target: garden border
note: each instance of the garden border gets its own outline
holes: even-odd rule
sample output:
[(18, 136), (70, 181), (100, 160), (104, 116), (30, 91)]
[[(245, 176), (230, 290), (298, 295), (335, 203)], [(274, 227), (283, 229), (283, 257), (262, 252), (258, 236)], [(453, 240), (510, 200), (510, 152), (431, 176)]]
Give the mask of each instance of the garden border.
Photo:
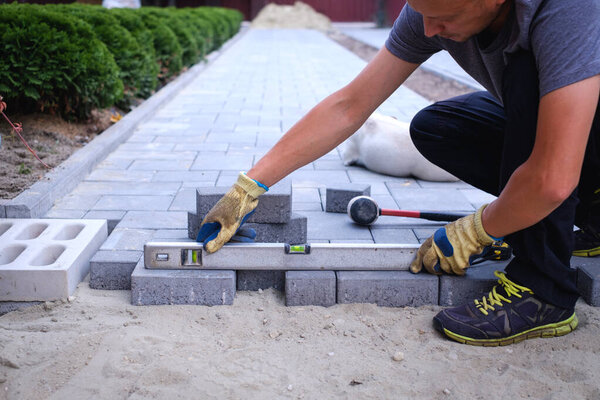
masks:
[(171, 99), (203, 70), (213, 63), (219, 56), (241, 38), (249, 29), (248, 24), (243, 22), (239, 32), (222, 45), (218, 50), (212, 52), (206, 57), (206, 61), (195, 65), (162, 88), (116, 123), (111, 126), (48, 173), (40, 180), (11, 200), (0, 200), (0, 218), (39, 218), (44, 216), (47, 211), (51, 209), (57, 199), (71, 192), (96, 165), (103, 160), (122, 143), (132, 135), (135, 129), (145, 118)]

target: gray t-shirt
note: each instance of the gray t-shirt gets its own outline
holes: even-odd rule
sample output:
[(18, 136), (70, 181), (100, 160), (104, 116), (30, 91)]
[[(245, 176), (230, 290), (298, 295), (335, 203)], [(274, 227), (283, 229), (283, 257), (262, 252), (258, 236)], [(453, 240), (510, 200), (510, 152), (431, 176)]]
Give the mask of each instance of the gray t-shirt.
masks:
[(462, 43), (436, 36), (429, 38), (424, 35), (423, 20), (421, 15), (415, 11), (407, 4), (395, 22), (385, 45), (392, 54), (410, 63), (423, 63), (433, 54), (443, 49), (447, 50), (461, 67), (497, 98), (501, 100), (502, 76), (507, 60), (507, 55), (521, 49), (531, 51), (536, 60), (539, 77), (540, 97), (552, 91), (595, 75), (600, 74), (600, 0), (579, 0), (575, 1), (555, 0), (515, 0), (511, 13), (503, 27), (491, 44), (482, 49), (477, 37), (473, 37)]

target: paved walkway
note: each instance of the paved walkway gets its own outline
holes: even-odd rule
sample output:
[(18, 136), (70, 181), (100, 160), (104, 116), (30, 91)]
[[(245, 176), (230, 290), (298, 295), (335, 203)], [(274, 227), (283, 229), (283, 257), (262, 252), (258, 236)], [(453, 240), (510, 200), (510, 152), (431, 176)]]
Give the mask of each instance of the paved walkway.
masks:
[[(139, 126), (131, 138), (99, 164), (75, 190), (57, 202), (46, 216), (56, 218), (104, 218), (121, 220), (102, 248), (116, 250), (143, 250), (143, 243), (151, 239), (187, 238), (187, 211), (195, 211), (195, 188), (202, 186), (229, 186), (234, 182), (239, 171), (248, 169), (308, 110), (327, 95), (349, 82), (366, 65), (361, 59), (314, 30), (250, 30), (154, 116)], [(383, 216), (371, 229), (353, 225), (345, 214), (324, 213), (324, 187), (348, 182), (371, 183), (373, 195), (382, 207), (430, 210), (471, 211), (492, 197), (463, 183), (436, 183), (380, 175), (361, 168), (344, 166), (337, 149), (292, 174), (294, 210), (308, 217), (308, 241), (418, 242), (431, 233), (431, 222)], [(408, 89), (400, 88), (381, 106), (380, 111), (407, 121), (428, 102)]]
[[(450, 79), (453, 79), (465, 85), (478, 90), (484, 90), (484, 88), (461, 68), (454, 60), (447, 51), (440, 51), (429, 58), (420, 68), (436, 73)], [(389, 35), (390, 28), (384, 28), (380, 29), (374, 28), (342, 28), (341, 31), (347, 35), (377, 48), (384, 46), (385, 42)]]

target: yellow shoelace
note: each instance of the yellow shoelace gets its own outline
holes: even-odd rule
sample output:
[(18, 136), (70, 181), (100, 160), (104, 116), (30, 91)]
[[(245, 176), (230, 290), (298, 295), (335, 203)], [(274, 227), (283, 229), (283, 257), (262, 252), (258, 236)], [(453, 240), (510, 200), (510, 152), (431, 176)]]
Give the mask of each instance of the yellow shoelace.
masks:
[[(494, 305), (502, 306), (504, 302), (509, 303), (513, 302), (496, 291), (497, 286), (495, 286), (488, 295), (483, 297), (482, 300), (473, 300), (476, 306), (484, 315), (488, 315), (488, 310), (495, 311)], [(533, 295), (533, 291), (526, 287), (517, 284), (509, 280), (503, 272), (495, 271), (494, 275), (499, 278), (498, 283), (502, 286), (509, 297), (514, 296), (520, 298), (522, 297), (521, 292), (527, 292)]]

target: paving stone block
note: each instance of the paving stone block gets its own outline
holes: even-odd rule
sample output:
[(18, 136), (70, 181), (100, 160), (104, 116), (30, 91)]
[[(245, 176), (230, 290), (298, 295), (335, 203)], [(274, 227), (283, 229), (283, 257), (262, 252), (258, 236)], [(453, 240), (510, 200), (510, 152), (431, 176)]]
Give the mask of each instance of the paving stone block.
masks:
[(347, 208), (348, 204), (354, 197), (361, 196), (370, 196), (371, 192), (370, 184), (348, 184), (346, 185), (327, 187), (326, 194), (326, 212), (343, 213), (347, 213)]
[[(269, 191), (260, 196), (258, 205), (253, 215), (246, 222), (267, 223), (276, 223), (278, 224), (287, 223), (290, 219), (292, 204), (291, 184), (289, 180), (285, 180), (271, 187)], [(228, 191), (230, 187), (203, 187), (197, 189), (196, 196), (196, 213), (200, 216), (204, 217), (210, 210)]]
[(101, 196), (97, 203), (90, 208), (93, 210), (117, 210), (140, 211), (164, 211), (168, 210), (175, 197), (168, 195), (153, 196), (145, 195), (107, 195), (105, 196)]
[(131, 275), (136, 265), (143, 255), (143, 251), (120, 251), (100, 250), (94, 255), (90, 261), (90, 279), (89, 284), (91, 289), (116, 290), (129, 290), (131, 287)]
[(378, 228), (373, 225), (370, 229), (375, 242), (376, 243), (392, 243), (411, 244), (415, 244), (420, 243), (411, 229)]
[(272, 243), (280, 243), (299, 244), (307, 242), (307, 218), (304, 216), (299, 214), (293, 213), (288, 223), (278, 224), (250, 223), (244, 224), (244, 227), (253, 228), (257, 234), (255, 241), (257, 242)]
[(589, 304), (596, 307), (600, 306), (600, 258), (578, 257), (571, 257), (571, 266), (578, 269), (577, 284), (578, 291), (585, 301)]
[(139, 251), (143, 251), (144, 244), (153, 238), (155, 231), (150, 229), (146, 229), (124, 228), (117, 226), (100, 248), (100, 250), (106, 250)]
[(407, 271), (337, 271), (337, 303), (375, 303), (380, 306), (398, 307), (409, 306), (415, 307), (427, 304), (438, 304), (438, 277), (430, 274), (413, 274)]
[(285, 271), (285, 294), (287, 306), (304, 306), (311, 305), (328, 307), (336, 304), (336, 276), (334, 271)]
[(151, 229), (155, 230), (160, 229), (178, 229), (185, 228), (186, 224), (186, 212), (182, 211), (128, 211), (121, 221), (117, 226), (121, 228)]
[(6, 205), (9, 201), (10, 200), (0, 199), (0, 218), (6, 218)]
[(154, 270), (144, 268), (144, 262), (142, 258), (136, 266), (131, 276), (131, 301), (133, 305), (155, 305), (178, 304), (211, 305), (233, 305), (236, 287), (236, 271), (222, 270)]
[(34, 302), (19, 302), (7, 301), (5, 302), (0, 302), (0, 316), (1, 316), (10, 312), (19, 310), (23, 309), (40, 304), (42, 304), (43, 303), (38, 301)]
[(188, 232), (188, 238), (195, 240), (199, 231), (200, 225), (202, 220), (199, 218), (197, 214), (191, 212), (187, 212), (187, 218), (188, 224), (187, 222)]
[(446, 306), (458, 306), (466, 303), (478, 298), (480, 299), (489, 292), (499, 279), (494, 276), (494, 271), (498, 270), (503, 271), (508, 262), (485, 262), (478, 265), (468, 268), (464, 276), (458, 276), (444, 275), (440, 276), (439, 305)]
[(368, 227), (358, 225), (352, 222), (350, 218), (346, 215), (337, 213), (315, 212), (306, 211), (301, 213), (308, 217), (308, 238), (311, 242), (316, 239), (337, 240), (372, 240), (372, 236)]
[(107, 220), (108, 234), (110, 235), (116, 226), (121, 220), (125, 215), (126, 211), (120, 210), (114, 211), (90, 211), (86, 213), (83, 217), (85, 219), (103, 219)]
[(244, 291), (256, 291), (260, 289), (274, 288), (280, 291), (283, 291), (285, 287), (285, 271), (238, 270), (236, 272), (237, 278), (237, 290)]

